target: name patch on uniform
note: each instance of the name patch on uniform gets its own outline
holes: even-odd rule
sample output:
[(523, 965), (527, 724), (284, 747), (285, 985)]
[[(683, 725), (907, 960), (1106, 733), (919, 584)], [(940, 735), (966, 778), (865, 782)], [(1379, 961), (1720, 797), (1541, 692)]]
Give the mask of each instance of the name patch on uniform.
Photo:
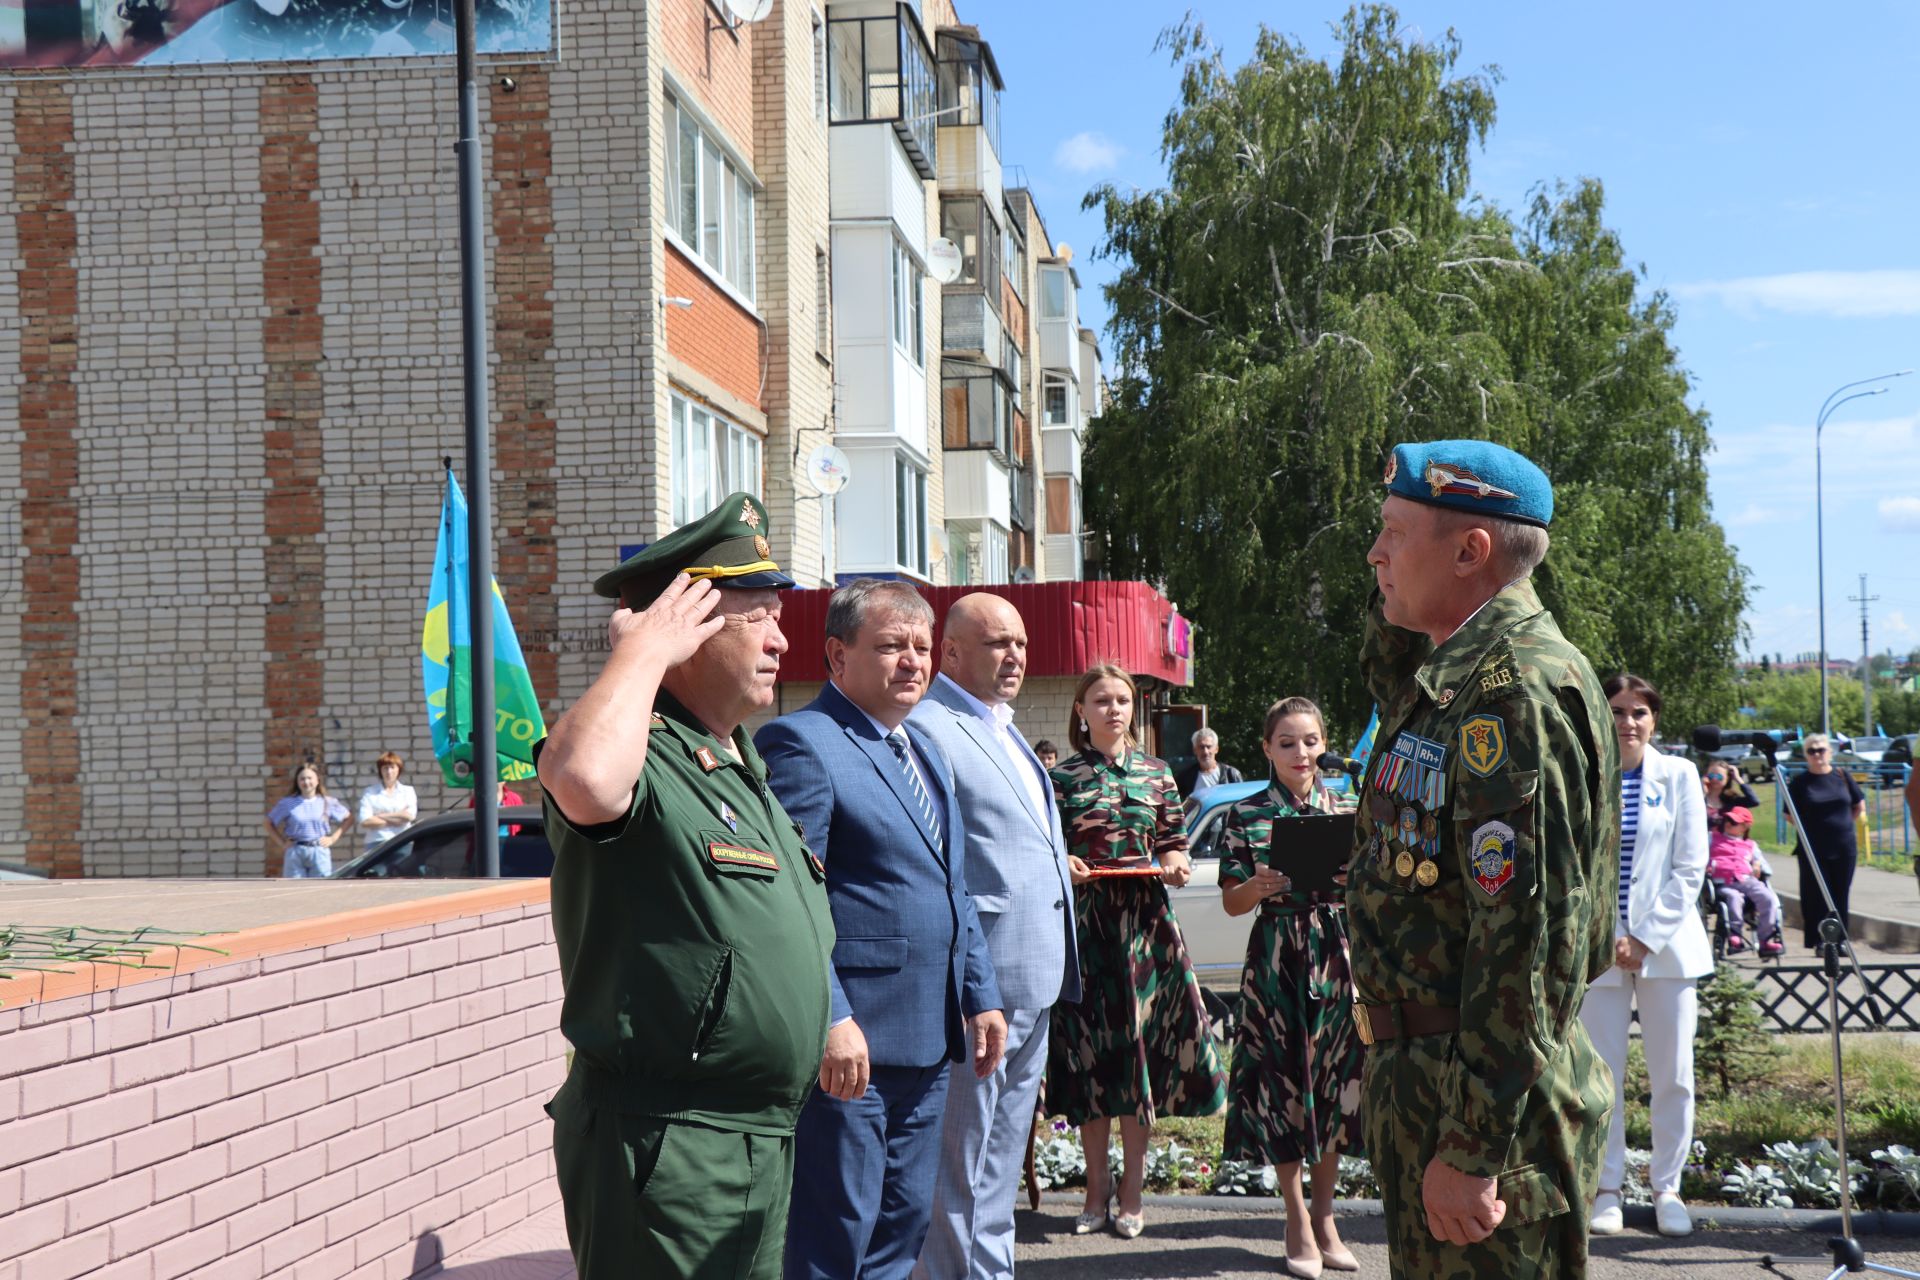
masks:
[(720, 762), (710, 748), (702, 746), (695, 751), (696, 758), (706, 772), (711, 772), (721, 768)]
[(1515, 834), (1512, 828), (1503, 822), (1491, 821), (1474, 830), (1470, 838), (1470, 863), (1474, 880), (1489, 897), (1498, 897), (1512, 880), (1515, 868)]
[(778, 873), (780, 864), (775, 854), (746, 847), (710, 842), (707, 847), (710, 860), (715, 863), (749, 868), (769, 874)]
[(1497, 716), (1483, 714), (1470, 717), (1462, 725), (1460, 731), (1460, 744), (1463, 761), (1471, 772), (1482, 777), (1490, 776), (1507, 758), (1507, 746), (1503, 721)]

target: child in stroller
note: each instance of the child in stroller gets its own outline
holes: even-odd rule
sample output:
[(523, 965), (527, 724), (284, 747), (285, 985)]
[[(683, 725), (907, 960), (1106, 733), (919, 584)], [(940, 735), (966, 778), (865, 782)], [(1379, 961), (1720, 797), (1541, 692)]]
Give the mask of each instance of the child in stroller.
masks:
[(1758, 845), (1749, 836), (1753, 819), (1750, 809), (1736, 805), (1725, 814), (1725, 827), (1710, 836), (1708, 870), (1718, 904), (1727, 925), (1727, 952), (1738, 953), (1747, 946), (1742, 932), (1746, 906), (1752, 906), (1759, 955), (1766, 958), (1779, 956), (1784, 950), (1781, 931), (1781, 906), (1768, 882), (1772, 871)]

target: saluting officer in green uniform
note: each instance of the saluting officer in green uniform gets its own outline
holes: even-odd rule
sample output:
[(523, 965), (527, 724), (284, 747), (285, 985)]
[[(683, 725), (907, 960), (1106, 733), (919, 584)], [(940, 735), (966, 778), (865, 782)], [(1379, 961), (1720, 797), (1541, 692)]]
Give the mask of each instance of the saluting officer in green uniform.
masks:
[(821, 868), (766, 783), (765, 766), (740, 725), (771, 703), (784, 639), (779, 590), (794, 583), (771, 559), (765, 509), (751, 496), (736, 492), (716, 510), (641, 551), (595, 582), (596, 592), (621, 600), (609, 626), (611, 652), (599, 677), (536, 749), (555, 861), (551, 886), (553, 921), (565, 994), (560, 1024), (575, 1053), (569, 1078), (548, 1107), (568, 1232), (581, 1280), (774, 1280), (781, 1272), (792, 1171), (792, 1133), (824, 1049), (829, 1009), (828, 965), (835, 935)]
[(1362, 796), (1348, 894), (1357, 1030), (1369, 1046), (1362, 1082), (1367, 1144), (1382, 1188), (1394, 1275), (1422, 1280), (1522, 1280), (1586, 1275), (1588, 1209), (1599, 1173), (1613, 1082), (1576, 1016), (1587, 985), (1610, 964), (1617, 881), (1618, 758), (1609, 709), (1591, 665), (1561, 634), (1528, 580), (1547, 550), (1553, 495), (1546, 475), (1516, 452), (1481, 441), (1443, 441), (1395, 447), (1387, 468), (1381, 532), (1369, 555), (1378, 586), (1364, 644), (1363, 668), (1381, 712), (1381, 730)]

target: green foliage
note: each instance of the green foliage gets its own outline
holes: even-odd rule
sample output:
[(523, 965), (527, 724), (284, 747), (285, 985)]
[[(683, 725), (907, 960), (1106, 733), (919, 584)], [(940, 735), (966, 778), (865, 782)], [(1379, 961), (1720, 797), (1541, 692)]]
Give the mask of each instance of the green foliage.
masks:
[(1168, 187), (1151, 192), (1098, 188), (1087, 200), (1105, 213), (1104, 253), (1121, 268), (1108, 292), (1117, 375), (1109, 408), (1092, 425), (1085, 464), (1090, 522), (1107, 531), (1106, 563), (1115, 575), (1157, 579), (1205, 631), (1199, 692), (1239, 754), (1251, 752), (1265, 706), (1278, 695), (1308, 693), (1328, 709), (1335, 738), (1350, 739), (1369, 711), (1355, 665), (1385, 455), (1396, 441), (1470, 435), (1501, 441), (1537, 459), (1556, 482), (1554, 548), (1536, 581), (1563, 628), (1602, 671), (1632, 667), (1660, 683), (1673, 724), (1721, 718), (1735, 706), (1731, 673), (1745, 580), (1708, 508), (1704, 463), (1709, 434), (1669, 340), (1673, 317), (1662, 294), (1642, 295), (1593, 182), (1539, 193), (1521, 220), (1469, 197), (1469, 156), (1494, 124), (1496, 70), (1457, 75), (1458, 40), (1409, 37), (1392, 9), (1367, 5), (1339, 23), (1340, 54), (1321, 63), (1293, 40), (1264, 28), (1246, 65), (1229, 69), (1191, 22), (1169, 30), (1163, 42), (1182, 67), (1181, 95), (1164, 124)]
[(1753, 983), (1740, 976), (1736, 967), (1723, 962), (1698, 988), (1698, 1022), (1694, 1045), (1695, 1075), (1703, 1098), (1724, 1098), (1767, 1077), (1778, 1059), (1761, 1014)]

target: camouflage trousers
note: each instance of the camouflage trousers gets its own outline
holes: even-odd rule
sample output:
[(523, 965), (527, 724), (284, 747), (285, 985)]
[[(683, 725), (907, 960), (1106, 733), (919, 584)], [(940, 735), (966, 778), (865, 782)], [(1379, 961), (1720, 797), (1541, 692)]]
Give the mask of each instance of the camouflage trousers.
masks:
[(1449, 1071), (1453, 1037), (1444, 1035), (1385, 1042), (1369, 1050), (1363, 1076), (1363, 1110), (1367, 1143), (1382, 1196), (1393, 1276), (1401, 1280), (1579, 1280), (1587, 1275), (1589, 1206), (1596, 1191), (1612, 1099), (1612, 1077), (1576, 1021), (1554, 1063), (1529, 1095), (1508, 1169), (1499, 1176), (1497, 1194), (1506, 1204), (1506, 1219), (1489, 1238), (1471, 1246), (1456, 1246), (1437, 1239), (1428, 1228), (1422, 1197), (1423, 1172), (1433, 1155), (1442, 1108), (1440, 1083)]

